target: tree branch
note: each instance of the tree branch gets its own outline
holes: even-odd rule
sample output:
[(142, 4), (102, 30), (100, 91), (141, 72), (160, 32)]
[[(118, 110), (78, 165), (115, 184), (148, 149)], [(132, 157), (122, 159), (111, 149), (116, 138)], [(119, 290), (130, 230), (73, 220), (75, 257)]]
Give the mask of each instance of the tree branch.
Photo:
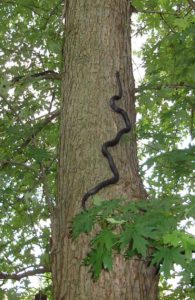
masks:
[(24, 148), (34, 139), (36, 135), (54, 119), (58, 116), (59, 116), (60, 111), (57, 110), (55, 111), (49, 116), (45, 118), (45, 119), (40, 126), (41, 127), (39, 127), (33, 131), (33, 134), (28, 138), (20, 145), (19, 149), (23, 149)]
[[(36, 128), (33, 132), (33, 134), (28, 137), (18, 148), (14, 154), (15, 157), (16, 153), (18, 153), (18, 154), (22, 152), (22, 149), (26, 147), (36, 136), (39, 132), (43, 130), (43, 128), (47, 126), (50, 122), (58, 116), (59, 116), (60, 112), (61, 111), (56, 110), (50, 115), (46, 117), (40, 125), (40, 127)], [(0, 169), (2, 169), (9, 165), (12, 161), (13, 160), (6, 160), (0, 165)]]
[(49, 18), (48, 19), (55, 14), (56, 10), (58, 10), (59, 6), (63, 3), (64, 3), (64, 0), (61, 0), (54, 6), (49, 14)]
[[(44, 15), (39, 12), (42, 9), (40, 7), (36, 6), (33, 4), (33, 6), (29, 6), (24, 3), (23, 4), (21, 3), (19, 4), (15, 2), (17, 1), (4, 1), (3, 5), (7, 5), (6, 4), (15, 6), (18, 5), (27, 9), (31, 11), (37, 15), (39, 15), (41, 18), (46, 19), (47, 19)], [(38, 9), (39, 11), (37, 11)]]
[(52, 70), (48, 70), (46, 71), (45, 71), (29, 75), (25, 76), (19, 76), (15, 77), (12, 79), (12, 83), (14, 84), (22, 80), (26, 81), (38, 78), (41, 80), (46, 79), (57, 80), (61, 80), (61, 74), (56, 72)]
[(174, 83), (173, 84), (169, 84), (163, 85), (163, 84), (155, 86), (149, 86), (151, 85), (145, 86), (144, 85), (139, 87), (135, 89), (135, 92), (140, 92), (144, 90), (161, 90), (163, 88), (177, 89), (180, 88), (195, 89), (195, 86), (183, 83), (178, 84)]
[(171, 32), (176, 33), (174, 29), (175, 28), (171, 28), (173, 27), (168, 23), (163, 14), (160, 14), (160, 17), (162, 20), (170, 30)]
[[(0, 96), (6, 104), (7, 105), (9, 110), (10, 110), (10, 114), (12, 115), (12, 119), (10, 115), (9, 117), (9, 112), (3, 109), (4, 111), (3, 113), (7, 114), (9, 118), (13, 120), (13, 117), (15, 117), (18, 123), (23, 124), (23, 122), (20, 117), (18, 113), (12, 106), (5, 96), (2, 94), (0, 94)], [(4, 105), (1, 106), (4, 107)]]
[(23, 278), (40, 274), (45, 274), (43, 273), (51, 272), (51, 269), (48, 267), (39, 267), (41, 268), (36, 268), (36, 269), (23, 272), (8, 274), (9, 273), (0, 272), (0, 280), (5, 280), (9, 279), (16, 280), (21, 280)]
[(163, 15), (161, 14), (166, 15), (173, 15), (178, 16), (178, 14), (176, 11), (175, 13), (173, 12), (159, 11), (152, 11), (146, 10), (142, 10), (137, 12), (140, 12), (138, 13), (151, 14), (156, 14)]
[(25, 163), (21, 163), (16, 161), (10, 160), (2, 160), (4, 161), (0, 161), (0, 169), (2, 165), (8, 164), (14, 166), (19, 166), (19, 167), (27, 169), (32, 172), (36, 172), (35, 171), (30, 165), (26, 165)]
[(147, 10), (139, 10), (136, 8), (131, 4), (130, 7), (130, 11), (131, 15), (133, 13), (137, 13), (152, 14), (158, 14), (162, 15), (160, 14), (174, 15), (178, 16), (178, 13), (176, 12), (158, 11), (154, 10), (156, 11), (151, 10), (153, 11)]
[(195, 2), (192, 0), (187, 0), (190, 6), (194, 11), (195, 9)]

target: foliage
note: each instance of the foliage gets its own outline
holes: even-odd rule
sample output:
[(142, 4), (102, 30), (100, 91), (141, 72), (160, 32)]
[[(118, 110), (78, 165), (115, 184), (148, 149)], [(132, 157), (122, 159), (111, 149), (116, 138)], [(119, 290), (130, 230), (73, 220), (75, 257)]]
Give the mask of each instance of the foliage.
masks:
[[(188, 299), (186, 300), (194, 299), (195, 289), (193, 285), (189, 285), (187, 284), (184, 286), (182, 282), (183, 281), (178, 282), (176, 287), (174, 289), (172, 285), (167, 283), (164, 278), (161, 278), (160, 287), (160, 292), (159, 299), (174, 300), (179, 300)], [(192, 267), (194, 268), (194, 263)]]
[(194, 95), (195, 85), (194, 79), (195, 59), (193, 54), (194, 50), (194, 39), (195, 35), (194, 26), (194, 11), (188, 1), (168, 1), (164, 0), (152, 1), (142, 1), (137, 0), (132, 1), (139, 11), (145, 12), (140, 15), (140, 20), (138, 32), (142, 35), (147, 33), (147, 40), (143, 47), (141, 53), (145, 70), (145, 75), (143, 80), (138, 88), (138, 111), (140, 115), (140, 119), (138, 125), (138, 135), (141, 146), (139, 150), (140, 158), (144, 160), (142, 167), (143, 177), (146, 172), (147, 180), (147, 184), (150, 188), (150, 195), (159, 195), (163, 193), (173, 194), (177, 194), (186, 189), (187, 193), (192, 192), (194, 185), (194, 171), (195, 161), (194, 157), (195, 117), (195, 99)]
[(74, 239), (79, 237), (80, 233), (88, 233), (92, 231), (93, 225), (98, 224), (98, 230), (92, 239), (90, 244), (91, 249), (84, 261), (85, 264), (90, 266), (93, 278), (98, 279), (102, 269), (112, 270), (113, 261), (113, 255), (119, 253), (128, 259), (134, 259), (136, 256), (142, 258), (148, 265), (152, 264), (158, 269), (159, 267), (165, 278), (169, 278), (173, 269), (175, 264), (182, 266), (182, 275), (188, 285), (195, 281), (195, 269), (190, 265), (195, 262), (192, 259), (192, 255), (195, 251), (195, 241), (192, 236), (185, 231), (189, 224), (184, 228), (177, 228), (180, 224), (181, 220), (188, 219), (192, 216), (189, 213), (194, 206), (195, 197), (187, 196), (184, 200), (179, 197), (157, 199), (153, 199), (146, 201), (132, 201), (128, 202), (120, 200), (103, 201), (87, 211), (76, 216), (73, 222), (72, 229), (72, 235)]
[[(137, 8), (139, 20), (134, 28), (134, 34), (139, 35), (147, 34), (147, 40), (140, 54), (145, 70), (145, 77), (136, 89), (139, 118), (137, 130), (139, 158), (142, 163), (140, 171), (152, 200), (138, 203), (126, 203), (116, 200), (101, 204), (96, 200), (94, 208), (87, 212), (77, 216), (74, 222), (73, 235), (75, 239), (81, 232), (90, 233), (95, 223), (99, 224), (100, 232), (91, 242), (91, 251), (84, 262), (90, 266), (95, 280), (99, 275), (102, 267), (111, 271), (113, 254), (120, 252), (130, 260), (134, 254), (152, 263), (160, 266), (163, 278), (181, 276), (180, 284), (173, 292), (166, 281), (162, 279), (161, 299), (193, 299), (193, 278), (194, 266), (190, 264), (194, 243), (190, 234), (186, 233), (195, 214), (195, 207), (193, 195), (194, 181), (194, 118), (195, 113), (194, 80), (194, 10), (189, 1), (155, 0), (132, 0), (133, 5)], [(0, 61), (1, 65), (0, 78), (0, 211), (0, 274), (12, 275), (42, 267), (50, 268), (49, 220), (55, 201), (56, 151), (58, 140), (58, 124), (57, 120), (60, 98), (60, 75), (62, 68), (63, 22), (63, 0), (18, 0), (12, 1), (4, 0), (0, 5), (1, 30), (0, 35)], [(11, 289), (6, 279), (2, 280), (0, 299), (6, 290), (9, 299), (31, 299), (36, 290), (30, 290), (29, 280), (23, 278), (20, 282), (20, 289)], [(174, 263), (180, 264), (182, 268), (180, 272), (175, 271)], [(148, 252), (148, 246), (153, 248), (152, 254)], [(45, 282), (46, 286), (50, 287), (50, 282)], [(166, 295), (165, 291), (169, 291), (171, 295)]]
[[(55, 75), (61, 71), (61, 56), (63, 40), (62, 27), (62, 17), (63, 5), (62, 1), (56, 0), (47, 1), (43, 0), (24, 1), (20, 0), (8, 1), (6, 0), (0, 3), (0, 17), (1, 21), (0, 58), (1, 67), (0, 76), (0, 184), (1, 191), (0, 196), (0, 267), (2, 275), (19, 274), (42, 268), (50, 269), (50, 249), (50, 241), (49, 219), (55, 200), (56, 151), (58, 131), (57, 112), (59, 106), (60, 92), (60, 84)], [(16, 291), (16, 287), (11, 291), (9, 281), (3, 280), (4, 288), (9, 299), (32, 299), (33, 294), (22, 291), (22, 287), (28, 288), (32, 284), (25, 285), (24, 279), (20, 281), (20, 289)]]
[[(194, 156), (195, 120), (195, 97), (194, 92), (195, 88), (194, 73), (195, 68), (194, 47), (194, 39), (195, 35), (194, 22), (195, 7), (192, 1), (170, 0), (145, 1), (133, 0), (133, 4), (140, 13), (138, 14), (139, 22), (136, 26), (134, 34), (147, 35), (147, 39), (138, 55), (142, 56), (143, 67), (145, 70), (145, 74), (144, 78), (137, 89), (137, 109), (139, 116), (137, 131), (139, 143), (139, 158), (143, 162), (140, 170), (150, 197), (163, 198), (161, 197), (184, 196), (190, 195), (192, 200), (194, 193), (194, 172), (195, 160)], [(192, 287), (194, 282), (190, 285), (185, 280), (190, 275), (189, 266), (184, 269), (185, 276), (181, 275), (182, 271), (177, 272), (175, 271), (171, 272), (171, 277), (176, 279), (182, 276), (177, 288), (170, 291), (170, 286), (166, 285), (162, 286), (160, 299), (193, 299), (195, 291)], [(178, 228), (172, 234), (177, 235), (177, 238), (171, 235), (166, 237), (173, 241), (178, 242), (182, 240), (182, 236), (177, 233)], [(193, 224), (193, 220), (195, 213), (193, 201), (189, 208), (189, 219)], [(188, 218), (180, 224), (188, 224)], [(184, 226), (184, 230), (189, 230)]]
[[(0, 289), (0, 299), (5, 300), (3, 299), (16, 300), (30, 300), (34, 299), (35, 295), (40, 291), (34, 288), (29, 288), (29, 281), (24, 288), (24, 289), (16, 287), (7, 289), (8, 290), (2, 289)], [(50, 300), (52, 300), (53, 299), (51, 293), (51, 285), (48, 285), (46, 288), (41, 290), (43, 294), (47, 295), (47, 299)], [(3, 297), (8, 297), (6, 298)]]

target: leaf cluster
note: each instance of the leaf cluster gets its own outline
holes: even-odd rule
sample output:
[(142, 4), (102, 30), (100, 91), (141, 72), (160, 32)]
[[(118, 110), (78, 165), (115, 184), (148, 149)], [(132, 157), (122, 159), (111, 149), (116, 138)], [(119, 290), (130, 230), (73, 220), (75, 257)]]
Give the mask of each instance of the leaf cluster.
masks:
[[(62, 58), (61, 54), (63, 41), (62, 20), (63, 2), (58, 0), (47, 1), (43, 0), (24, 1), (20, 0), (12, 1), (4, 0), (0, 5), (1, 30), (0, 35), (0, 62), (1, 66), (0, 77), (0, 201), (0, 265), (1, 273), (12, 274), (19, 274), (27, 270), (50, 265), (50, 247), (49, 240), (50, 236), (49, 219), (55, 200), (55, 187), (57, 143), (58, 129), (57, 112), (59, 107), (60, 91), (60, 81), (56, 79), (55, 74), (60, 74), (62, 66)], [(10, 299), (17, 299), (16, 294), (10, 288), (10, 293), (6, 292)], [(20, 280), (20, 290), (25, 285), (25, 280)], [(23, 293), (23, 300), (27, 294)], [(2, 284), (7, 282), (2, 280)]]
[(138, 107), (137, 108), (140, 116), (138, 124), (139, 154), (140, 159), (145, 162), (142, 165), (142, 175), (145, 179), (146, 184), (150, 189), (149, 193), (153, 196), (161, 197), (162, 192), (167, 195), (178, 194), (185, 189), (192, 192), (194, 188), (194, 168), (195, 162), (194, 158), (195, 116), (194, 112), (195, 106), (195, 79), (194, 72), (195, 68), (194, 47), (194, 11), (189, 1), (168, 1), (164, 0), (152, 1), (146, 1), (134, 0), (133, 4), (138, 10), (139, 21), (138, 28), (136, 27), (135, 35), (146, 35), (146, 40), (139, 54), (142, 58), (145, 74), (144, 78), (137, 88)]
[(194, 209), (194, 198), (189, 197), (188, 203), (177, 196), (170, 198), (156, 199), (145, 201), (134, 201), (128, 202), (120, 200), (114, 200), (98, 202), (94, 200), (94, 207), (76, 216), (73, 221), (72, 228), (72, 238), (78, 238), (81, 233), (89, 234), (96, 224), (99, 228), (95, 235), (91, 240), (90, 247), (91, 249), (84, 261), (85, 265), (90, 265), (93, 279), (98, 279), (102, 269), (108, 270), (112, 270), (114, 254), (120, 253), (127, 259), (141, 259), (145, 261), (148, 266), (153, 265), (160, 269), (166, 278), (170, 277), (175, 264), (180, 265), (184, 271), (182, 277), (187, 273), (190, 281), (194, 281), (195, 277), (194, 270), (189, 269), (192, 259), (192, 254), (195, 250), (195, 241), (192, 235), (188, 234), (180, 225), (181, 220), (190, 218), (192, 210)]

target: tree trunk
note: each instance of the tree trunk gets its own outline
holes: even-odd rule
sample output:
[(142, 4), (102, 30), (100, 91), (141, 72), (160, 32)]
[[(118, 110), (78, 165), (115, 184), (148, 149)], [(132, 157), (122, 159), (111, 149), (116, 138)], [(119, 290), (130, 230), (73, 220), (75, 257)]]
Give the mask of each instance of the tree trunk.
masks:
[(116, 83), (115, 72), (119, 70), (123, 89), (123, 98), (117, 103), (128, 112), (133, 128), (129, 136), (129, 142), (121, 142), (111, 151), (120, 174), (119, 182), (102, 190), (99, 194), (107, 199), (126, 196), (129, 200), (142, 198), (146, 197), (144, 189), (138, 171), (137, 152), (135, 134), (135, 121), (136, 117), (134, 95), (134, 83), (131, 60), (130, 29), (130, 0), (72, 0), (66, 1), (65, 18), (64, 73), (63, 84), (63, 100), (61, 108), (61, 118), (58, 179), (58, 199), (54, 218), (52, 224), (52, 269), (55, 300), (99, 300), (109, 299), (124, 300), (157, 299), (158, 278), (153, 267), (148, 268), (143, 260), (133, 259), (126, 261), (122, 256), (118, 255), (115, 260), (112, 272), (103, 271), (98, 281), (94, 282), (86, 266), (81, 265), (82, 261), (88, 250), (89, 238), (83, 235), (79, 240), (73, 241), (69, 235), (72, 218), (81, 210), (81, 200), (84, 193), (105, 179), (112, 176), (109, 166), (101, 151), (101, 147), (104, 142), (113, 138), (124, 125), (122, 118), (111, 110), (108, 102), (111, 96), (118, 93), (118, 88)]

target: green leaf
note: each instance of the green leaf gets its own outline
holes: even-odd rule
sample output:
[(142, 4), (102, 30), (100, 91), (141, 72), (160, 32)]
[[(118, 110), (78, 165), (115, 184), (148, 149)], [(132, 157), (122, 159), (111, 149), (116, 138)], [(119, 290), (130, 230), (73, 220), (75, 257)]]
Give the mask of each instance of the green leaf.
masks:
[(104, 248), (108, 251), (112, 251), (111, 250), (113, 246), (116, 241), (116, 237), (112, 231), (108, 229), (103, 229), (92, 241), (92, 245), (98, 247)]
[(99, 206), (106, 200), (101, 197), (97, 195), (96, 195), (94, 196), (93, 197), (93, 203), (95, 206)]
[[(148, 241), (142, 236), (144, 236), (143, 227), (141, 226), (141, 230), (139, 230), (140, 228), (137, 224), (133, 225), (127, 225), (125, 226), (125, 230), (121, 233), (119, 241), (121, 251), (123, 251), (130, 246), (132, 246), (132, 249), (137, 251), (138, 254), (140, 254), (145, 257), (147, 252)], [(146, 235), (148, 235), (148, 232), (147, 231), (144, 233), (147, 233)]]
[(85, 265), (90, 265), (93, 278), (96, 280), (99, 278), (100, 273), (103, 268), (110, 270), (112, 269), (112, 249), (116, 242), (116, 238), (112, 231), (111, 231), (107, 229), (103, 230), (91, 241), (92, 249), (84, 260)]
[(125, 222), (125, 220), (118, 220), (114, 218), (113, 218), (109, 217), (111, 218), (106, 218), (106, 221), (111, 224), (124, 224)]
[(103, 257), (103, 264), (104, 268), (110, 270), (108, 271), (112, 270), (113, 262), (112, 257), (110, 252), (106, 252), (104, 256)]
[(74, 218), (72, 226), (72, 234), (73, 238), (77, 238), (81, 233), (89, 233), (91, 231), (95, 221), (94, 216), (89, 214), (88, 212), (84, 212), (80, 214), (79, 214)]
[(164, 273), (164, 274), (167, 279), (170, 275), (171, 270), (173, 270), (174, 263), (175, 264), (183, 265), (184, 263), (184, 258), (182, 254), (181, 255), (181, 250), (178, 248), (168, 248), (162, 247), (164, 248), (159, 248), (158, 251), (154, 252), (152, 262), (154, 264), (162, 264), (162, 268), (161, 268)]
[(138, 254), (140, 254), (144, 257), (145, 257), (147, 252), (147, 248), (149, 244), (149, 242), (144, 238), (140, 236), (138, 236), (135, 234), (134, 233), (133, 240), (133, 250), (136, 250)]
[(133, 228), (131, 225), (125, 225), (125, 227), (123, 231), (121, 232), (119, 242), (121, 251), (123, 251), (128, 247), (132, 240)]
[(180, 18), (177, 18), (179, 19), (175, 19), (174, 22), (174, 23), (179, 29), (184, 30), (189, 26), (189, 20), (188, 22), (187, 18), (182, 18), (184, 19)]

